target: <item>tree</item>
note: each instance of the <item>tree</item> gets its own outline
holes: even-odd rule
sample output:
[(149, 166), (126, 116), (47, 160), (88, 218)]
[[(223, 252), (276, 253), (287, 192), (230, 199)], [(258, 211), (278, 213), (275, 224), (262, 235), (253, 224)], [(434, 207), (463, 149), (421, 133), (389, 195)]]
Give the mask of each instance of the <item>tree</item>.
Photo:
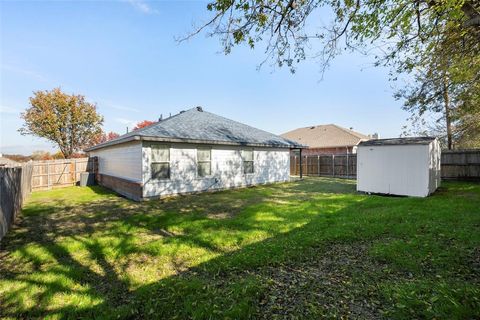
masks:
[(118, 138), (120, 135), (117, 133), (111, 131), (107, 133), (103, 132), (103, 129), (91, 142), (89, 145), (90, 146), (96, 145), (102, 143)]
[(26, 156), (18, 154), (4, 154), (1, 156), (17, 162), (27, 162), (31, 160), (31, 158), (30, 156)]
[[(461, 116), (459, 120), (455, 121), (452, 129), (451, 147), (454, 149), (471, 149), (480, 148), (480, 112), (470, 113), (464, 116)], [(411, 123), (409, 126), (405, 126), (402, 136), (410, 136), (414, 135), (419, 136), (434, 136), (438, 138), (443, 149), (448, 147), (447, 131), (445, 121), (440, 117), (433, 117), (425, 119), (425, 117), (418, 117), (418, 115), (412, 115), (410, 118)]]
[(25, 135), (33, 135), (47, 139), (56, 144), (65, 157), (68, 158), (77, 151), (90, 144), (93, 139), (101, 132), (101, 126), (103, 122), (103, 117), (97, 113), (95, 105), (86, 101), (84, 96), (80, 95), (69, 95), (61, 91), (60, 87), (49, 91), (36, 91), (30, 99), (30, 106), (21, 116), (25, 122), (24, 126), (18, 131)]
[(49, 151), (46, 151), (39, 150), (37, 151), (32, 152), (31, 156), (32, 160), (52, 160), (53, 158)]
[(63, 154), (60, 150), (51, 155), (52, 159), (64, 159), (64, 155)]
[(136, 124), (136, 125), (133, 129), (133, 130), (137, 130), (151, 125), (157, 122), (147, 120), (143, 120), (145, 121), (142, 121)]
[(469, 149), (480, 148), (480, 112), (473, 113), (469, 113), (461, 118), (457, 125), (456, 146), (458, 148), (465, 149)]
[[(475, 122), (471, 119), (478, 119), (475, 115), (480, 113), (480, 57), (466, 57), (459, 49), (461, 45), (461, 39), (457, 38), (447, 37), (436, 43), (431, 55), (427, 57), (422, 61), (418, 61), (413, 73), (413, 81), (409, 81), (409, 85), (397, 92), (396, 97), (405, 99), (404, 109), (412, 113), (410, 119), (416, 127), (417, 132), (426, 132), (436, 135), (445, 140), (445, 146), (449, 149), (453, 148), (454, 144), (459, 145), (461, 140), (466, 143), (465, 138), (472, 135), (475, 131)], [(429, 115), (430, 121), (425, 120), (425, 114)], [(409, 72), (413, 70), (405, 70)]]
[[(267, 58), (273, 58), (279, 66), (288, 66), (294, 72), (295, 65), (309, 56), (320, 59), (323, 71), (332, 59), (343, 50), (359, 50), (364, 52), (372, 47), (381, 47), (381, 53), (377, 58), (377, 63), (391, 63), (400, 69), (409, 68), (422, 56), (427, 56), (435, 47), (435, 40), (449, 37), (463, 38), (463, 44), (458, 49), (471, 56), (479, 55), (480, 49), (480, 5), (478, 0), (347, 0), (340, 1), (323, 0), (215, 0), (207, 5), (207, 9), (213, 13), (212, 18), (179, 41), (184, 41), (206, 29), (210, 30), (209, 35), (219, 37), (225, 53), (230, 53), (233, 47), (244, 43), (253, 48), (259, 45), (264, 45)], [(332, 20), (328, 23), (320, 26), (319, 14), (332, 12)], [(313, 43), (319, 45), (320, 49), (310, 54), (309, 49)]]
[[(253, 49), (261, 44), (265, 47), (266, 57), (262, 64), (272, 58), (280, 67), (287, 66), (293, 73), (297, 64), (310, 57), (318, 59), (323, 72), (333, 58), (345, 50), (366, 53), (375, 53), (375, 64), (391, 67), (391, 80), (397, 80), (399, 75), (411, 77), (415, 80), (408, 90), (400, 90), (396, 97), (405, 98), (405, 109), (412, 113), (411, 119), (423, 119), (428, 114), (438, 115), (426, 121), (436, 130), (444, 126), (447, 147), (452, 148), (460, 123), (467, 124), (471, 135), (474, 125), (473, 116), (480, 107), (479, 103), (474, 104), (479, 89), (474, 86), (480, 82), (480, 1), (476, 0), (287, 0), (271, 1), (267, 0), (215, 0), (206, 6), (213, 14), (212, 18), (180, 41), (184, 41), (206, 29), (210, 30), (209, 35), (220, 37), (224, 53), (229, 54), (234, 46), (246, 44)], [(328, 24), (320, 25), (320, 15), (330, 11), (332, 18)]]
[(118, 133), (110, 131), (110, 132), (107, 133), (105, 137), (105, 141), (109, 141), (117, 138), (120, 136)]

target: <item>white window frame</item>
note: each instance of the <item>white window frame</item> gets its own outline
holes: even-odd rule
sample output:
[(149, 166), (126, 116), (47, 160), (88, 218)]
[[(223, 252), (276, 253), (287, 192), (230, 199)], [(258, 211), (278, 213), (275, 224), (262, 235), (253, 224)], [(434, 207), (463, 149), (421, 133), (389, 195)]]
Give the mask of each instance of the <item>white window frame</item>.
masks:
[[(202, 178), (211, 177), (212, 175), (212, 148), (210, 147), (197, 147), (196, 150), (196, 174), (197, 178)], [(199, 173), (200, 163), (209, 163), (210, 167), (210, 173), (206, 175), (202, 176)], [(211, 160), (199, 160), (198, 153), (199, 150), (206, 150), (210, 152), (210, 155), (209, 159)]]
[[(242, 166), (243, 174), (246, 175), (251, 175), (255, 174), (255, 154), (254, 149), (243, 149), (241, 150)], [(251, 162), (252, 164), (252, 172), (245, 172), (246, 168), (245, 163), (247, 162)], [(244, 152), (251, 152), (252, 154), (252, 160), (245, 160), (245, 157)]]
[[(171, 149), (169, 145), (161, 144), (151, 143), (149, 147), (150, 147), (150, 177), (151, 179), (156, 181), (169, 180), (171, 179)], [(168, 176), (166, 177), (158, 178), (154, 178), (153, 175), (153, 165), (156, 164), (167, 164), (168, 166)], [(154, 161), (153, 151), (155, 148), (164, 149), (168, 150), (168, 160), (164, 161)]]

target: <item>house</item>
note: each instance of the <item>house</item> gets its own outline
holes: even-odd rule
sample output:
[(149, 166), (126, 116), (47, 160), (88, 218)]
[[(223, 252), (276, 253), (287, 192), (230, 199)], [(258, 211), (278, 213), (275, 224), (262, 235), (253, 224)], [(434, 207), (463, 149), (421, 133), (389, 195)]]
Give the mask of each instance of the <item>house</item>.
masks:
[(356, 147), (360, 142), (378, 138), (379, 135), (369, 136), (332, 124), (325, 125), (319, 125), (300, 128), (284, 133), (281, 136), (287, 139), (295, 141), (300, 144), (306, 145), (310, 146), (306, 149), (302, 150), (302, 155), (341, 154), (352, 153), (356, 153)]
[(300, 144), (264, 131), (222, 117), (205, 111), (199, 106), (173, 116), (141, 129), (123, 135), (113, 140), (85, 149), (89, 154), (98, 158), (98, 170), (97, 179), (100, 184), (134, 200), (139, 200), (177, 194), (232, 188), (289, 180), (289, 154), (291, 149), (303, 147)]
[(357, 152), (357, 191), (373, 193), (410, 196), (425, 197), (432, 193), (440, 186), (441, 178), (441, 151), (439, 143), (437, 139), (432, 137), (411, 137), (409, 138), (403, 138), (383, 139), (366, 141), (359, 144)]

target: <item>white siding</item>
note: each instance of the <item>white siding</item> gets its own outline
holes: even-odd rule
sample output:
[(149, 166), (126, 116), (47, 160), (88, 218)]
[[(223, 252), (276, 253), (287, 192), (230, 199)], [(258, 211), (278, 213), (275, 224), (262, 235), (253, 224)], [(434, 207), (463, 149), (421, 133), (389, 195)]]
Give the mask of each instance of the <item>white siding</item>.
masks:
[(254, 148), (254, 174), (243, 174), (243, 164), (240, 147), (222, 146), (212, 146), (211, 176), (205, 177), (197, 177), (196, 145), (170, 144), (170, 179), (160, 180), (152, 180), (150, 169), (150, 149), (146, 143), (143, 148), (143, 167), (144, 197), (150, 197), (210, 190), (236, 187), (289, 180), (289, 149)]
[(429, 162), (429, 193), (433, 193), (440, 185), (441, 181), (441, 148), (437, 139), (429, 145), (429, 157), (430, 155)]
[(142, 182), (142, 143), (138, 141), (122, 144), (96, 150), (90, 152), (90, 156), (98, 156), (98, 165), (99, 173), (121, 178), (137, 182)]
[(425, 197), (432, 191), (429, 188), (429, 174), (430, 158), (429, 145), (415, 145), (411, 145), (359, 146), (357, 153), (357, 190), (366, 192)]

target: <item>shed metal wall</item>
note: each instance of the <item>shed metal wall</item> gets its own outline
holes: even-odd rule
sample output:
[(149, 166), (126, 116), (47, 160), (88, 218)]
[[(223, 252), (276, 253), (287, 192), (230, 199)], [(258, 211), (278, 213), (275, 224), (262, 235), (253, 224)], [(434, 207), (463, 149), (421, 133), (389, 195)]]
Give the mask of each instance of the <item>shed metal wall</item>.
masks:
[(440, 162), (435, 163), (436, 168), (434, 169), (430, 159), (435, 158), (433, 149), (431, 145), (412, 144), (410, 145), (359, 146), (357, 150), (357, 191), (366, 192), (425, 197), (433, 190), (434, 181), (430, 177), (430, 173), (440, 169)]
[(244, 174), (241, 153), (242, 148), (234, 146), (212, 146), (211, 175), (207, 177), (197, 177), (196, 145), (188, 144), (170, 144), (170, 179), (160, 180), (152, 180), (150, 169), (150, 149), (146, 143), (143, 148), (143, 196), (147, 198), (182, 193), (189, 193), (210, 190), (232, 188), (265, 183), (289, 181), (289, 149), (263, 148), (254, 148), (254, 174)]
[(441, 182), (441, 147), (437, 139), (428, 145), (429, 149), (429, 194), (433, 193), (440, 186)]

